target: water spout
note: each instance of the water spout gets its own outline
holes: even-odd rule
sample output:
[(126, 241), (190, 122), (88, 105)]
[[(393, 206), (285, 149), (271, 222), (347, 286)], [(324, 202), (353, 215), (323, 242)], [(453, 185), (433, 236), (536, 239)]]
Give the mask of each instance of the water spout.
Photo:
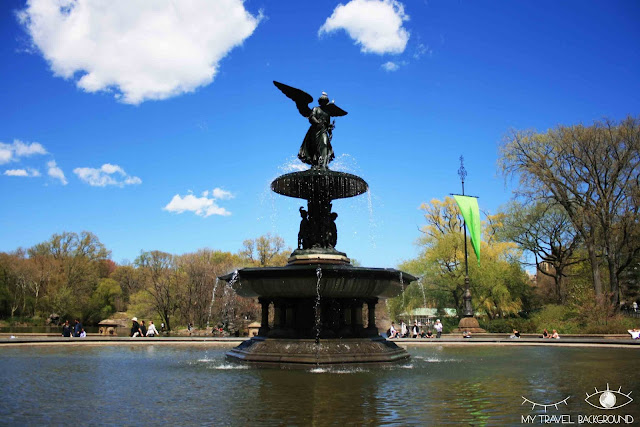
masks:
[(209, 309), (209, 312), (206, 326), (207, 330), (208, 331), (210, 327), (210, 320), (212, 313), (212, 309), (215, 299), (215, 295), (219, 280), (217, 277), (212, 291), (212, 297)]
[(422, 282), (422, 278), (421, 276), (418, 280), (418, 283), (421, 289), (423, 298), (423, 305), (426, 310), (427, 307), (426, 296), (423, 283)]
[[(316, 290), (316, 297), (314, 309), (315, 309), (315, 342), (317, 346), (320, 340), (321, 326), (321, 312), (320, 305), (321, 301), (320, 288), (320, 284), (322, 276), (322, 270), (319, 265), (316, 270), (317, 281)], [(316, 352), (318, 351), (316, 348)], [(318, 356), (316, 353), (316, 357)]]

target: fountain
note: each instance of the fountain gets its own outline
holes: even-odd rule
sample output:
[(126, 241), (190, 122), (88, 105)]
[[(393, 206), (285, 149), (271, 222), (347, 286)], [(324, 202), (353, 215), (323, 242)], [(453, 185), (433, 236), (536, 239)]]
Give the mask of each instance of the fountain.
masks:
[[(368, 191), (368, 184), (361, 178), (352, 174), (329, 170), (328, 165), (334, 157), (331, 141), (335, 120), (332, 124), (329, 118), (347, 115), (323, 93), (316, 108), (308, 108), (313, 98), (303, 91), (280, 83), (273, 82), (283, 93), (295, 102), (299, 111), (311, 123), (298, 154), (299, 159), (311, 166), (309, 170), (285, 174), (271, 182), (271, 189), (278, 194), (307, 200), (307, 209), (300, 207), (301, 218), (298, 239), (298, 248), (291, 254), (286, 267), (245, 268), (221, 277), (242, 297), (257, 297), (262, 308), (261, 325), (258, 335), (244, 342), (227, 353), (230, 358), (262, 364), (308, 364), (315, 365), (357, 363), (389, 363), (407, 359), (409, 355), (406, 351), (381, 336), (375, 323), (375, 308), (380, 299), (398, 296), (415, 277), (394, 269), (354, 267), (345, 253), (337, 250), (337, 230), (335, 222), (338, 214), (332, 211), (332, 200), (358, 196)], [(367, 312), (366, 327), (362, 316), (365, 303)], [(273, 324), (269, 324), (271, 306), (273, 310)]]

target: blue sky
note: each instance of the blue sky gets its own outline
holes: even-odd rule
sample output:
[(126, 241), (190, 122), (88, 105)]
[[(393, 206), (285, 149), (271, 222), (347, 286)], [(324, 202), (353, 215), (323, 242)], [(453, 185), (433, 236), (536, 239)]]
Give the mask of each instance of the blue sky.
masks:
[(295, 246), (301, 201), (273, 194), (268, 189), (271, 179), (298, 166), (295, 156), (309, 124), (271, 83), (273, 79), (303, 89), (317, 98), (322, 90), (350, 115), (336, 120), (333, 144), (337, 159), (329, 167), (358, 174), (369, 183), (372, 195), (334, 202), (338, 215), (338, 248), (367, 266), (392, 267), (417, 255), (416, 239), (424, 222), (419, 204), (459, 191), (458, 156), (465, 155), (468, 193), (479, 196), (480, 208), (492, 212), (509, 200), (512, 191), (496, 173), (497, 148), (508, 128), (545, 130), (558, 124), (589, 123), (604, 116), (616, 119), (640, 113), (640, 4), (636, 1), (378, 1), (324, 2), (232, 0), (181, 2), (112, 1), (102, 10), (100, 2), (35, 0), (30, 2), (6, 0), (0, 4), (0, 195), (0, 252), (31, 246), (63, 231), (93, 231), (112, 252), (113, 261), (134, 260), (141, 250), (160, 250), (180, 254), (206, 247), (236, 252), (245, 240), (270, 232), (282, 236), (290, 247)]

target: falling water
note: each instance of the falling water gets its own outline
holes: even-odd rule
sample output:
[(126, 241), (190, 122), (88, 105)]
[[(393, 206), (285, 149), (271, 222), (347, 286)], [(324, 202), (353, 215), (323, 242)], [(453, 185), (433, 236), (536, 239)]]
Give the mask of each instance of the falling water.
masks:
[(315, 311), (315, 342), (317, 346), (320, 340), (321, 324), (321, 315), (320, 304), (321, 300), (320, 289), (320, 283), (322, 276), (322, 270), (319, 265), (316, 270), (317, 282), (316, 290)]
[(215, 283), (213, 287), (211, 303), (210, 304), (208, 317), (206, 326), (207, 330), (208, 331), (210, 327), (210, 320), (212, 313), (212, 309), (215, 299), (215, 295), (219, 280), (217, 277)]
[(373, 207), (371, 191), (370, 189), (367, 189), (367, 200), (369, 216), (369, 235), (371, 247), (374, 249), (377, 247), (376, 242), (376, 230), (377, 225), (375, 221)]
[(228, 283), (226, 283), (223, 293), (223, 328), (230, 332), (229, 326), (230, 322), (229, 321), (229, 300), (228, 296), (230, 292), (234, 292), (232, 286), (237, 282), (239, 278), (239, 274), (237, 270), (235, 270), (231, 278)]
[(423, 305), (426, 310), (427, 307), (425, 290), (422, 282), (422, 277), (419, 277), (418, 279), (418, 283), (421, 289), (423, 298)]
[(402, 291), (402, 313), (404, 313), (406, 304), (405, 301), (405, 289), (403, 281), (403, 275), (402, 270), (399, 274), (401, 287)]

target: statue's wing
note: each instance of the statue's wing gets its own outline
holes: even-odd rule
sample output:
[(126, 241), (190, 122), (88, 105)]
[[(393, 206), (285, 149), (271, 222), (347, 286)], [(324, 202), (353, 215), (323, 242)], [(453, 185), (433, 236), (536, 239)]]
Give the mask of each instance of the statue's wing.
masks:
[(307, 93), (301, 90), (284, 84), (273, 80), (274, 85), (283, 92), (286, 96), (294, 101), (298, 110), (302, 116), (307, 117), (310, 115), (312, 110), (309, 108), (309, 104), (313, 101), (313, 97)]
[(335, 104), (331, 102), (321, 108), (332, 117), (344, 116), (348, 114), (347, 112), (343, 110)]

